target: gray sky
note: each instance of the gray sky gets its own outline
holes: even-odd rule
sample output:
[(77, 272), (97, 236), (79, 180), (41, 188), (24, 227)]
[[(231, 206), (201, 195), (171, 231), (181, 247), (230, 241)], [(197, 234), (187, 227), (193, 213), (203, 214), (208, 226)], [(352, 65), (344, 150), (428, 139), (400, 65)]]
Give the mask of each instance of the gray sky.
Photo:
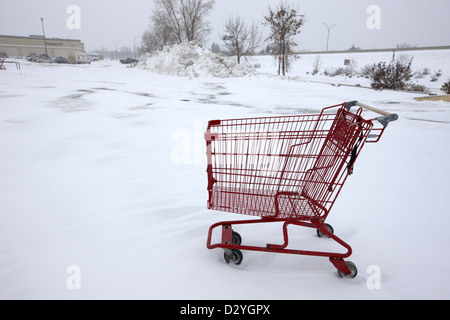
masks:
[[(353, 45), (364, 49), (394, 47), (398, 44), (406, 43), (413, 46), (450, 45), (448, 33), (450, 29), (450, 0), (291, 0), (290, 3), (298, 5), (300, 14), (304, 14), (306, 22), (299, 37), (300, 49), (325, 50), (327, 38), (327, 29), (322, 23), (335, 24), (330, 33), (329, 50), (346, 50)], [(138, 45), (140, 41), (139, 37), (148, 26), (153, 4), (153, 0), (1, 0), (0, 21), (0, 34), (7, 35), (27, 36), (31, 34), (42, 35), (42, 30), (40, 17), (44, 18), (46, 37), (53, 37), (79, 39), (83, 41), (87, 51), (98, 49), (102, 46), (110, 50), (124, 46), (133, 47), (134, 41)], [(269, 5), (276, 6), (281, 0), (216, 0), (214, 11), (208, 16), (213, 30), (210, 36), (210, 44), (213, 40), (221, 45), (219, 35), (223, 30), (223, 22), (232, 14), (240, 14), (248, 24), (254, 21), (262, 21)], [(73, 4), (80, 8), (80, 29), (69, 29), (66, 24), (71, 14), (67, 14), (67, 8)], [(379, 15), (374, 16), (374, 11), (367, 12), (368, 8), (374, 5), (379, 9)]]

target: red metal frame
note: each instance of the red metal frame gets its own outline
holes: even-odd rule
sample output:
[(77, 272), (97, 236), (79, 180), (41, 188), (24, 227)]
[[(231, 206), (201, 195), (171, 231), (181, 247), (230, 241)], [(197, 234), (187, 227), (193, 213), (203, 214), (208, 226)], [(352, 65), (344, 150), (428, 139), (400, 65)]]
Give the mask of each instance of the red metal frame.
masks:
[[(378, 142), (385, 128), (375, 128), (372, 120), (363, 120), (361, 107), (354, 113), (350, 112), (346, 103), (324, 108), (320, 114), (276, 117), (269, 117), (210, 121), (205, 136), (207, 147), (208, 209), (260, 217), (260, 219), (220, 222), (212, 225), (208, 231), (207, 245), (209, 249), (222, 248), (229, 251), (233, 249), (328, 257), (337, 269), (348, 275), (351, 271), (343, 260), (351, 255), (352, 251), (350, 246), (327, 229), (325, 221), (348, 176), (352, 173), (353, 166), (365, 142)], [(262, 247), (232, 244), (232, 225), (270, 223), (283, 221), (283, 231), (284, 243), (280, 245), (270, 244)], [(289, 249), (287, 225), (293, 225), (317, 229), (346, 249), (347, 253), (324, 252)], [(217, 227), (222, 227), (222, 238), (220, 243), (212, 244), (212, 232)]]

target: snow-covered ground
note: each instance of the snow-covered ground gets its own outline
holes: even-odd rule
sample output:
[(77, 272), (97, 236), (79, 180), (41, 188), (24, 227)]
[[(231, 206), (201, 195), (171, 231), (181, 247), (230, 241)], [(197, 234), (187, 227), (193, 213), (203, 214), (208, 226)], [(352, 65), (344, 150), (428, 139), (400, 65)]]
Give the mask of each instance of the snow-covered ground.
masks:
[[(393, 52), (386, 51), (384, 52), (354, 52), (329, 54), (325, 53), (319, 54), (300, 54), (298, 59), (294, 64), (288, 74), (289, 78), (329, 83), (337, 85), (357, 85), (370, 88), (370, 79), (365, 78), (361, 74), (362, 69), (375, 63), (382, 62), (390, 63), (393, 57)], [(435, 50), (433, 51), (421, 50), (415, 51), (395, 51), (395, 59), (406, 63), (412, 60), (411, 66), (411, 70), (414, 74), (411, 80), (412, 84), (425, 86), (432, 94), (444, 94), (441, 90), (443, 83), (450, 80), (450, 50)], [(273, 57), (266, 56), (258, 58), (266, 63), (261, 64), (260, 72), (277, 72), (273, 66)], [(353, 75), (349, 77), (342, 75), (332, 77), (326, 75), (334, 72), (340, 68), (346, 70)], [(318, 66), (318, 73), (313, 75), (314, 66)], [(344, 66), (345, 59), (350, 61), (350, 66)], [(435, 75), (435, 81), (431, 80)]]
[[(417, 93), (377, 91), (360, 87), (330, 85), (306, 80), (337, 81), (354, 83), (362, 79), (329, 78), (322, 75), (311, 76), (313, 55), (306, 55), (294, 65), (288, 79), (275, 76), (277, 69), (271, 57), (252, 57), (250, 63), (258, 66), (254, 73), (241, 77), (178, 77), (125, 66), (117, 62), (104, 61), (82, 66), (34, 64), (21, 60), (21, 72), (10, 65), (0, 75), (0, 299), (359, 299), (450, 299), (449, 215), (450, 146), (450, 103), (441, 101), (416, 101)], [(355, 279), (340, 279), (328, 258), (245, 252), (241, 266), (226, 265), (222, 250), (207, 250), (206, 239), (209, 226), (217, 221), (247, 218), (237, 215), (208, 211), (206, 207), (206, 164), (203, 134), (208, 120), (215, 119), (310, 113), (350, 100), (357, 100), (400, 115), (400, 120), (391, 124), (379, 144), (366, 144), (355, 166), (355, 174), (348, 179), (327, 221), (333, 225), (336, 234), (352, 246), (354, 254), (349, 258), (359, 269)], [(281, 224), (260, 227), (248, 226), (237, 228), (246, 243), (260, 244), (282, 242)], [(416, 68), (428, 67), (433, 71), (442, 70), (441, 82), (450, 76), (449, 51), (414, 52)], [(317, 238), (314, 230), (290, 227), (293, 248), (308, 249), (334, 247), (332, 241)], [(323, 67), (337, 67), (343, 64), (343, 55), (323, 55)], [(379, 53), (357, 57), (360, 66), (378, 60)], [(374, 288), (377, 272), (381, 275), (379, 288)]]

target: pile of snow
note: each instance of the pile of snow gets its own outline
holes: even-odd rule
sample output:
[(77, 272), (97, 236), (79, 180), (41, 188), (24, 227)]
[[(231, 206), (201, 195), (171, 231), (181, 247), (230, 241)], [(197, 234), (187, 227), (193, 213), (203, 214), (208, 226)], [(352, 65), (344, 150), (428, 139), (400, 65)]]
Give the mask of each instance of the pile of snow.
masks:
[(241, 77), (251, 72), (251, 67), (243, 64), (238, 64), (235, 58), (221, 56), (206, 49), (199, 43), (195, 41), (166, 47), (161, 51), (154, 53), (148, 53), (141, 58), (137, 66), (142, 68), (164, 74), (187, 77), (191, 77), (210, 76), (223, 78), (232, 77)]

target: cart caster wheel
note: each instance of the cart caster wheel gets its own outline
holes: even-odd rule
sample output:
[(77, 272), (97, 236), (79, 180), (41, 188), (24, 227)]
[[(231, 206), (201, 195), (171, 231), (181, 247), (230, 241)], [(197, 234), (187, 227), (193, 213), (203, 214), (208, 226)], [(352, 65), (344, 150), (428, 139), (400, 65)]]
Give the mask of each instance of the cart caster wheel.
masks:
[(355, 278), (357, 274), (357, 268), (355, 264), (353, 262), (349, 261), (345, 261), (345, 263), (350, 270), (352, 272), (349, 274), (348, 275), (343, 272), (339, 270), (338, 269), (338, 273), (339, 277), (344, 278)]
[(224, 258), (227, 263), (229, 263), (231, 262), (237, 265), (238, 265), (242, 262), (243, 258), (243, 255), (241, 251), (237, 249), (234, 249), (230, 250), (225, 250), (224, 254)]
[[(323, 237), (329, 238), (329, 236), (322, 232), (320, 228), (318, 229), (317, 230), (317, 235), (322, 238)], [(334, 234), (334, 230), (331, 225), (327, 224), (325, 224), (326, 227), (330, 233)]]
[(239, 233), (235, 232), (234, 230), (232, 233), (232, 244), (235, 245), (241, 245), (242, 241), (242, 238)]

